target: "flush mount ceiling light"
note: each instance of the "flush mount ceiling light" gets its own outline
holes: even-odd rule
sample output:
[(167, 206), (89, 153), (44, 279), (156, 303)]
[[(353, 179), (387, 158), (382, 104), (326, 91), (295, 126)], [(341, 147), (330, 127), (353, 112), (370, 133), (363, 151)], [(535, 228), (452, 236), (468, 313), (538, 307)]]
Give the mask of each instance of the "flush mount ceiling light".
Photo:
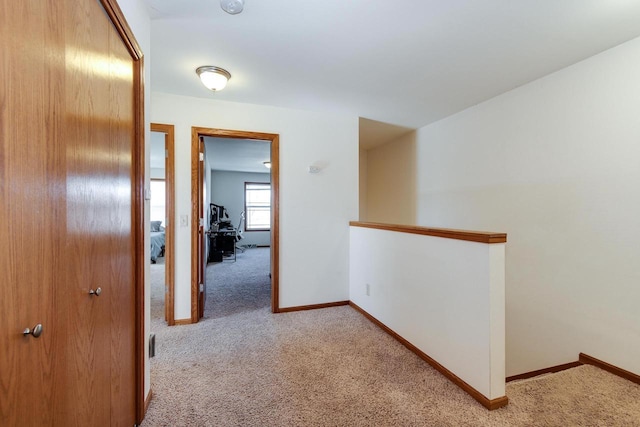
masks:
[(213, 91), (218, 91), (222, 90), (226, 86), (227, 82), (231, 77), (231, 74), (227, 71), (221, 68), (213, 66), (201, 66), (196, 69), (196, 73), (197, 73), (203, 85), (209, 89)]
[(271, 165), (272, 166), (270, 161), (267, 161), (263, 162), (263, 164), (266, 168), (271, 169)]
[(243, 10), (244, 0), (221, 0), (220, 3), (221, 8), (226, 12), (233, 15), (241, 13)]

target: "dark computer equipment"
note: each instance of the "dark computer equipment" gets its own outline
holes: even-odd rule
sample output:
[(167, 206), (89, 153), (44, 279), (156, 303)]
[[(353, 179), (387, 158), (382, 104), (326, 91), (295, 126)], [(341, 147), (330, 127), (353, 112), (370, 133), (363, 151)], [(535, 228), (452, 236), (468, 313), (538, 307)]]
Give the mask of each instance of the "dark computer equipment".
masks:
[(211, 203), (210, 202), (209, 219), (210, 228), (227, 228), (231, 227), (231, 223), (227, 211), (224, 206)]

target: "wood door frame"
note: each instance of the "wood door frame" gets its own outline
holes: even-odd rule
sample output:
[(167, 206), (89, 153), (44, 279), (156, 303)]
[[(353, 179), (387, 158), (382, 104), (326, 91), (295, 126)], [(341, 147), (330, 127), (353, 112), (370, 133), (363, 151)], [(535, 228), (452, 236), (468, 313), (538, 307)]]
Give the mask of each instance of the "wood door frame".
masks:
[[(206, 180), (204, 168), (200, 166), (205, 165), (206, 149), (204, 139), (201, 135), (198, 142), (198, 155), (202, 154), (202, 159), (199, 158), (199, 163), (197, 181), (198, 185), (197, 190), (197, 194), (199, 194), (198, 205), (198, 211), (197, 218), (199, 218), (198, 225), (197, 252), (198, 264), (198, 275), (196, 280), (199, 286), (202, 285), (202, 289), (199, 289), (198, 296), (198, 320), (204, 316), (204, 312), (206, 297), (206, 276), (207, 256), (205, 253), (206, 243), (205, 226), (204, 222), (205, 216), (205, 211), (204, 200), (206, 196), (204, 193), (206, 188), (205, 181)], [(202, 224), (199, 222), (202, 218)]]
[(166, 154), (165, 159), (165, 206), (167, 221), (165, 226), (165, 316), (168, 326), (175, 325), (175, 231), (175, 132), (174, 125), (154, 123), (151, 123), (150, 128), (152, 132), (164, 133)]
[(145, 316), (145, 292), (144, 233), (145, 215), (144, 206), (145, 180), (145, 116), (144, 57), (143, 53), (116, 0), (99, 0), (129, 52), (134, 63), (133, 75), (134, 117), (134, 140), (132, 156), (132, 211), (133, 251), (132, 257), (134, 274), (133, 283), (135, 298), (135, 355), (135, 416), (137, 424), (141, 423), (145, 414)]
[(191, 162), (192, 169), (191, 178), (192, 223), (191, 232), (191, 258), (192, 262), (191, 269), (191, 323), (198, 323), (198, 295), (199, 287), (197, 282), (198, 272), (198, 233), (199, 201), (202, 197), (197, 192), (200, 163), (199, 158), (199, 137), (209, 137), (263, 140), (271, 143), (271, 184), (272, 188), (271, 199), (271, 309), (274, 314), (280, 312), (279, 301), (279, 171), (279, 134), (264, 133), (247, 131), (197, 127), (192, 127)]

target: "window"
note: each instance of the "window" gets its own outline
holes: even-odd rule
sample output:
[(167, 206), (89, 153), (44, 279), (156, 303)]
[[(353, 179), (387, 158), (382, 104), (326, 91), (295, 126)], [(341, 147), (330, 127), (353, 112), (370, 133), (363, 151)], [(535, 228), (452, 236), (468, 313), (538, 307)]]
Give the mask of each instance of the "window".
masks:
[(271, 187), (270, 183), (259, 183), (245, 182), (245, 231), (270, 231), (271, 209)]
[(150, 207), (150, 221), (162, 221), (162, 227), (166, 226), (165, 223), (166, 212), (165, 211), (165, 180), (154, 180), (156, 179), (150, 181), (150, 190), (151, 194)]

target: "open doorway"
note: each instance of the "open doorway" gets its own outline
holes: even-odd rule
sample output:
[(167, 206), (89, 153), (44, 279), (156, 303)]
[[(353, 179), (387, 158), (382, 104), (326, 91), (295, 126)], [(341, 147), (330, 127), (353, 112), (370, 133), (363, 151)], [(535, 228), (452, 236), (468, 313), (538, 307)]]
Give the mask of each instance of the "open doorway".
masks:
[[(245, 249), (263, 246), (269, 252), (270, 300), (271, 312), (279, 312), (278, 290), (279, 252), (279, 214), (278, 210), (279, 170), (279, 139), (277, 134), (271, 134), (203, 128), (192, 128), (192, 194), (193, 218), (199, 219), (192, 221), (192, 321), (198, 321), (204, 314), (204, 297), (206, 293), (206, 266), (208, 260), (222, 263), (242, 259)], [(223, 171), (216, 175), (208, 170), (209, 166), (204, 153), (206, 144), (213, 144), (214, 140), (228, 147), (250, 147), (259, 144), (267, 148), (266, 155), (259, 158), (259, 169), (252, 171), (232, 171), (233, 167), (228, 167), (226, 172), (233, 173), (233, 177)], [(212, 192), (215, 186), (213, 179), (233, 179), (236, 184), (239, 179), (242, 184), (239, 190), (232, 196)], [(233, 244), (224, 245), (224, 237), (218, 240), (217, 236), (226, 233), (225, 229), (234, 234)], [(219, 233), (220, 221), (229, 223), (228, 227), (222, 223), (223, 233)], [(215, 236), (215, 242), (209, 248), (210, 236)], [(201, 192), (207, 187), (205, 198)], [(246, 151), (239, 157), (248, 157)], [(266, 194), (269, 202), (264, 203)], [(268, 215), (265, 221), (265, 207)], [(212, 215), (216, 216), (212, 222)]]
[(270, 142), (259, 140), (204, 137), (206, 149), (206, 176), (208, 201), (205, 205), (208, 209), (208, 224), (209, 228), (208, 263), (233, 262), (248, 248), (264, 247), (269, 249), (271, 240), (271, 173)]
[[(152, 298), (152, 318), (162, 316), (169, 326), (175, 325), (174, 304), (174, 216), (174, 125), (152, 123), (151, 128), (150, 163), (151, 193), (150, 209), (151, 232), (151, 260), (152, 266), (151, 275), (162, 275), (164, 286), (156, 291), (164, 294), (164, 298), (160, 297), (154, 299), (154, 289), (151, 290)], [(162, 311), (163, 315), (158, 313), (153, 306), (163, 303)]]

